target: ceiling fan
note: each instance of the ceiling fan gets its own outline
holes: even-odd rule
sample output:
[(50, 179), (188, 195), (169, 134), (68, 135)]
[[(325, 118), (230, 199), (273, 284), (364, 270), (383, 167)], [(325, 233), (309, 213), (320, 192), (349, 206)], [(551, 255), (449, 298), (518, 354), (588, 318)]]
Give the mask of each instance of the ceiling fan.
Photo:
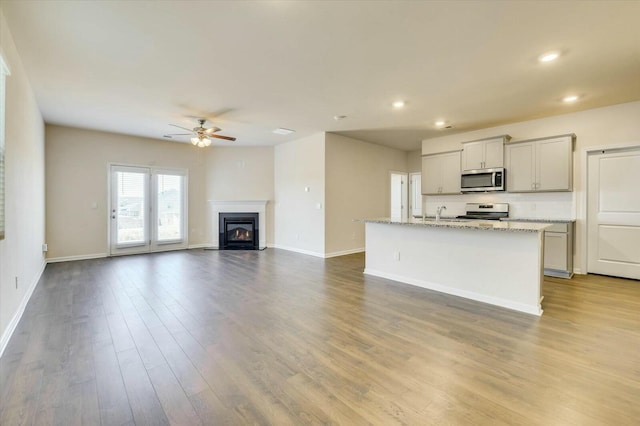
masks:
[(206, 147), (212, 144), (211, 138), (223, 139), (224, 140), (235, 141), (237, 138), (221, 135), (214, 134), (222, 129), (215, 127), (205, 128), (204, 125), (207, 119), (198, 119), (199, 127), (195, 127), (191, 129), (173, 124), (168, 125), (179, 128), (187, 131), (191, 133), (171, 134), (166, 134), (165, 137), (180, 136), (192, 136), (190, 140), (193, 145), (201, 147)]

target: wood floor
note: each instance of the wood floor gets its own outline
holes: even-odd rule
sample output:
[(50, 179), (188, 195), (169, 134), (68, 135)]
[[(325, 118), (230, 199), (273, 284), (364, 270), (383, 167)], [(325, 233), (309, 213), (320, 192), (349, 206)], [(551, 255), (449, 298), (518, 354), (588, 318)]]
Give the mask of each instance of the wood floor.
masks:
[(571, 280), (547, 279), (544, 288), (544, 315), (540, 318), (361, 274), (365, 263), (362, 254), (324, 260), (271, 248), (262, 252), (197, 250), (53, 264), (48, 266), (0, 362), (1, 397), (0, 425), (38, 424), (79, 425), (213, 424), (472, 425), (637, 425), (640, 421), (640, 282), (597, 276), (579, 276)]

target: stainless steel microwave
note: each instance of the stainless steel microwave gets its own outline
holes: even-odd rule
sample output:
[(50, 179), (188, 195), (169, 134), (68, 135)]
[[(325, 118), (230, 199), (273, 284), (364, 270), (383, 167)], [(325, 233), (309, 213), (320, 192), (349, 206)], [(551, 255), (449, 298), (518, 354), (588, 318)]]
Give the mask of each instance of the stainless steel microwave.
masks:
[(462, 172), (461, 179), (461, 192), (480, 192), (505, 191), (506, 187), (506, 172), (504, 168), (492, 168), (488, 169), (467, 170)]

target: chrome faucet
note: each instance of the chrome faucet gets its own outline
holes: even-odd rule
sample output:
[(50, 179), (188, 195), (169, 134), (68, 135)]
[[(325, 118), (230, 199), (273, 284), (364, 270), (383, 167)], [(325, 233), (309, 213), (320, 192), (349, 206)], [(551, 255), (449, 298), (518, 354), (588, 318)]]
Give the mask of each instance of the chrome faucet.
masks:
[(436, 210), (436, 221), (439, 221), (441, 216), (442, 211), (445, 210), (446, 210), (446, 206), (438, 206)]

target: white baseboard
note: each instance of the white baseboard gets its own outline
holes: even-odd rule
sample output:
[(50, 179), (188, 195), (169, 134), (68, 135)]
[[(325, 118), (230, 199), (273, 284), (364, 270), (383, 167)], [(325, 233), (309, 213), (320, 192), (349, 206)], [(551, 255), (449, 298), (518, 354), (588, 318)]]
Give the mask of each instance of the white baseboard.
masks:
[(324, 255), (325, 258), (329, 258), (347, 255), (351, 254), (360, 253), (365, 251), (364, 247), (360, 248), (359, 248), (328, 253)]
[(329, 253), (320, 253), (302, 249), (275, 244), (268, 246), (275, 248), (290, 251), (322, 258), (329, 258), (341, 256), (351, 254), (363, 252), (365, 251), (365, 248), (359, 248), (341, 251)]
[(574, 272), (574, 274), (583, 275), (587, 273), (583, 272), (582, 271), (580, 268), (574, 268), (573, 274)]
[(274, 243), (273, 248), (285, 250), (299, 253), (313, 256), (323, 258), (326, 256), (322, 253), (320, 253), (302, 249), (275, 244)]
[(543, 311), (540, 306), (533, 306), (515, 302), (495, 297), (488, 296), (469, 291), (454, 288), (444, 285), (402, 276), (394, 274), (390, 274), (375, 270), (365, 268), (364, 274), (375, 276), (416, 286), (432, 290), (439, 292), (469, 299), (518, 311), (534, 315), (541, 316)]
[(213, 245), (209, 243), (202, 243), (198, 244), (190, 244), (188, 247), (188, 249), (195, 249), (212, 247)]
[(7, 328), (0, 339), (0, 357), (1, 357), (12, 335), (15, 330), (37, 285), (48, 262), (43, 261), (40, 269), (34, 278), (23, 298), (14, 316), (9, 323)]
[(80, 255), (51, 258), (46, 259), (46, 263), (53, 263), (70, 261), (83, 260), (102, 258), (107, 257), (107, 253), (93, 253), (95, 254)]

